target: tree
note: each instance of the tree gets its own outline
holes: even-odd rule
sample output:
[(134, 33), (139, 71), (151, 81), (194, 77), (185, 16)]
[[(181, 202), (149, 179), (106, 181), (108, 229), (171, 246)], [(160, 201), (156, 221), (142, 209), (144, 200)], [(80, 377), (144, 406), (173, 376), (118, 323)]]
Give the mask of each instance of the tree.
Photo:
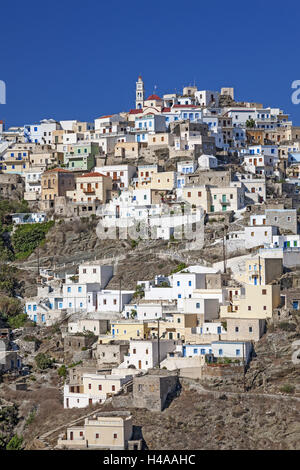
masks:
[(23, 283), (18, 280), (17, 275), (17, 269), (14, 267), (7, 264), (2, 263), (0, 266), (0, 293), (12, 297), (14, 297), (23, 293)]
[(255, 126), (255, 121), (251, 118), (247, 120), (246, 123), (246, 127), (250, 128), (254, 128)]
[(65, 365), (61, 365), (63, 366), (59, 367), (58, 372), (57, 370), (59, 377), (66, 378), (67, 374), (67, 369)]
[(53, 360), (49, 355), (43, 353), (39, 353), (35, 358), (35, 360), (36, 364), (39, 369), (44, 370), (48, 368), (51, 368), (54, 361)]
[(2, 317), (6, 321), (9, 317), (13, 317), (22, 313), (23, 311), (21, 304), (21, 303), (18, 299), (6, 296), (1, 296), (0, 299), (0, 317)]

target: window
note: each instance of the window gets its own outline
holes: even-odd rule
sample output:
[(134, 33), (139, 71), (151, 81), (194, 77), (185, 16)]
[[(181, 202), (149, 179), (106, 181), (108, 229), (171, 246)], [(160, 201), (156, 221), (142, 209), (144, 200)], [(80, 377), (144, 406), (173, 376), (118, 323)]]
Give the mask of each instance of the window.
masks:
[(266, 295), (267, 293), (266, 289), (263, 289), (262, 291), (262, 295)]
[(180, 286), (180, 281), (177, 281), (177, 286)]
[(238, 348), (236, 351), (236, 356), (240, 356), (240, 351)]
[(99, 433), (96, 433), (95, 436), (96, 439), (99, 439)]
[(252, 327), (249, 327), (249, 333), (252, 333), (253, 330)]
[(248, 311), (251, 311), (251, 306), (248, 306)]
[(235, 332), (239, 332), (239, 327), (235, 327)]
[(102, 385), (99, 385), (98, 388), (99, 391), (103, 390), (102, 389)]
[(200, 308), (200, 303), (196, 303), (196, 308)]
[(91, 389), (91, 384), (88, 384), (88, 388)]
[(219, 349), (219, 356), (222, 356), (223, 354), (223, 350), (221, 349)]
[(114, 439), (117, 439), (117, 435), (118, 434), (114, 433)]
[(112, 391), (115, 391), (115, 385), (112, 385)]

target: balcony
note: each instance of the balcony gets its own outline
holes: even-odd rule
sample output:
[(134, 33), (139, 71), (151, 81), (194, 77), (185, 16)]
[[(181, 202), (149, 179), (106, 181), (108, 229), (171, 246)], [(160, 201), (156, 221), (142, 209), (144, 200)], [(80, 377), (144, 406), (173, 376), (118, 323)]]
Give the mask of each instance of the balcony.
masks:
[(86, 194), (95, 194), (95, 189), (91, 188), (85, 188), (87, 189), (83, 189), (83, 192)]
[(221, 199), (219, 201), (220, 204), (225, 205), (230, 205), (230, 201), (225, 200), (225, 201)]

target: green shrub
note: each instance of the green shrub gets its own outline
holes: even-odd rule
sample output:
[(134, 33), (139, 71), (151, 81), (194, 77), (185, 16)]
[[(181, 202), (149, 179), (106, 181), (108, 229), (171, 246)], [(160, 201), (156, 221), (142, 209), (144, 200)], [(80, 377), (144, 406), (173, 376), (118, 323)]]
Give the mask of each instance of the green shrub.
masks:
[(25, 423), (25, 426), (29, 426), (34, 420), (36, 415), (36, 410), (32, 410), (34, 411), (31, 411)]
[(24, 259), (28, 257), (41, 243), (45, 238), (48, 231), (52, 228), (55, 223), (54, 221), (47, 221), (49, 222), (31, 224), (26, 225), (22, 225), (17, 228), (12, 237), (12, 244), (15, 256), (18, 259)]
[(61, 365), (63, 366), (59, 367), (57, 371), (60, 378), (61, 377), (66, 378), (67, 374), (67, 369), (65, 365)]
[(179, 264), (178, 264), (176, 268), (171, 271), (171, 274), (173, 274), (181, 271), (186, 268), (187, 268), (187, 265), (185, 263), (181, 263)]
[(18, 315), (8, 318), (7, 323), (8, 321), (9, 326), (13, 329), (19, 328), (23, 327), (28, 320), (27, 314), (23, 313), (18, 314)]
[(295, 386), (294, 386), (290, 384), (287, 384), (283, 385), (280, 389), (280, 391), (284, 393), (293, 394), (295, 391)]
[(52, 367), (52, 365), (54, 361), (49, 355), (43, 353), (39, 353), (35, 358), (35, 360), (36, 364), (39, 369), (44, 370)]
[(291, 332), (296, 330), (296, 325), (288, 322), (280, 322), (279, 324), (279, 328), (285, 331)]
[(6, 447), (6, 450), (22, 450), (23, 440), (23, 438), (18, 436), (17, 434), (11, 438)]

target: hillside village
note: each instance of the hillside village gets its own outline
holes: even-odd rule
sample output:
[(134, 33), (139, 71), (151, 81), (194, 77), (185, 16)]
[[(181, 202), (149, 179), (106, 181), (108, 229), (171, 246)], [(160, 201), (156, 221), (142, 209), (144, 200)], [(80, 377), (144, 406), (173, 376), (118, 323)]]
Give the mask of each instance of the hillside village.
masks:
[[(141, 75), (136, 81), (136, 101), (133, 110), (98, 117), (92, 122), (46, 120), (7, 129), (0, 120), (0, 449), (14, 444), (24, 449), (168, 449), (218, 448), (227, 449), (299, 449), (300, 280), (299, 179), (300, 157), (300, 130), (281, 109), (235, 99), (235, 89), (226, 86), (219, 91), (200, 90), (195, 86), (185, 86), (181, 93), (147, 96)], [(198, 433), (205, 423), (207, 433), (202, 436)]]

